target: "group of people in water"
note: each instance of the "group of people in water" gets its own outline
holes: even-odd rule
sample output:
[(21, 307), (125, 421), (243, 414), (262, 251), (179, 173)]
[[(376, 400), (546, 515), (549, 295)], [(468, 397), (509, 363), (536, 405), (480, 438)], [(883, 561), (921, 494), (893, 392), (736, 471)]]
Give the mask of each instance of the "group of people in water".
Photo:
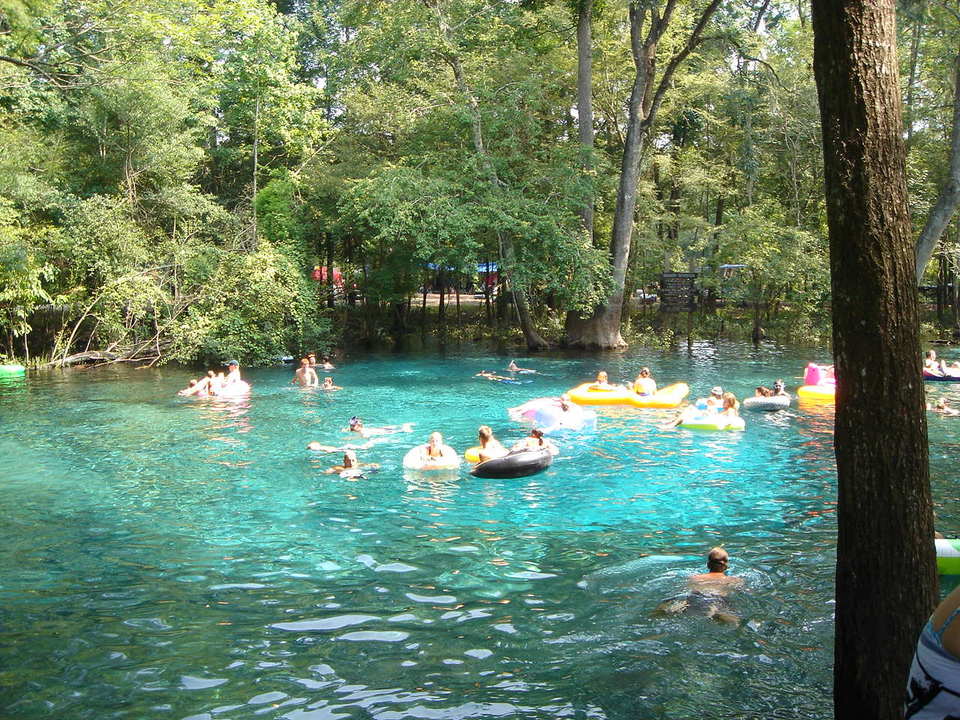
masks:
[(178, 396), (216, 397), (229, 394), (241, 387), (244, 382), (241, 377), (238, 360), (231, 360), (226, 363), (227, 372), (210, 370), (202, 377), (190, 380), (187, 387), (179, 391)]
[(333, 391), (342, 389), (342, 387), (335, 385), (332, 376), (326, 376), (321, 383), (316, 371), (317, 367), (328, 372), (336, 368), (326, 356), (320, 364), (314, 353), (310, 353), (300, 359), (300, 366), (295, 372), (291, 384), (296, 384), (302, 387), (315, 387), (327, 391)]

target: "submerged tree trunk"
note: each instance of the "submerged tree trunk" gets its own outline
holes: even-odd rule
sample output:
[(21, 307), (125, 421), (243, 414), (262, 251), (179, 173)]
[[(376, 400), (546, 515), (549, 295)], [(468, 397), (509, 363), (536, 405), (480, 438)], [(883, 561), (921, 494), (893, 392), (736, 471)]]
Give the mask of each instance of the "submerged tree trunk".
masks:
[(954, 94), (949, 166), (949, 173), (940, 191), (936, 202), (932, 208), (917, 242), (916, 253), (916, 283), (920, 283), (927, 265), (942, 235), (960, 203), (960, 53), (954, 59)]
[(895, 41), (894, 0), (814, 0), (812, 10), (815, 39), (814, 66), (822, 117), (826, 197), (830, 241), (835, 364), (837, 377), (835, 443), (838, 478), (838, 519), (834, 693), (835, 718), (900, 719), (908, 669), (921, 628), (936, 603), (937, 591), (923, 387), (919, 358), (918, 307), (905, 176), (905, 164)]
[(626, 347), (620, 331), (624, 299), (625, 280), (632, 236), (641, 158), (650, 128), (655, 120), (660, 106), (678, 67), (700, 43), (705, 27), (720, 4), (720, 0), (711, 1), (696, 20), (685, 41), (670, 59), (656, 84), (659, 42), (671, 24), (678, 0), (667, 0), (660, 8), (660, 3), (630, 3), (630, 40), (635, 73), (628, 109), (627, 131), (622, 158), (610, 250), (612, 289), (607, 299), (588, 318), (568, 318), (566, 329), (566, 343), (578, 347), (612, 349)]

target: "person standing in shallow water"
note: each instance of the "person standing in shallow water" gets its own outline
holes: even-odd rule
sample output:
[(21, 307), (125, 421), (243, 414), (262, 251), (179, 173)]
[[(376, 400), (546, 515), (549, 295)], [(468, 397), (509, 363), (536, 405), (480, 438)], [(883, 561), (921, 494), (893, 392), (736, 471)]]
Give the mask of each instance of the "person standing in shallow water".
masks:
[(315, 387), (319, 385), (319, 379), (308, 358), (305, 357), (301, 359), (301, 366), (296, 371), (292, 383), (298, 384), (302, 387)]

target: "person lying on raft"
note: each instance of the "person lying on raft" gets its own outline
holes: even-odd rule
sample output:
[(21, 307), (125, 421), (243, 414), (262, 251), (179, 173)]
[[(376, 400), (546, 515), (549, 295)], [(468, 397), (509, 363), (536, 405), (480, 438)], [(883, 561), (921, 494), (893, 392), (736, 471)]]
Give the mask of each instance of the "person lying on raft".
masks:
[(375, 463), (360, 463), (354, 450), (347, 450), (344, 452), (342, 465), (336, 465), (329, 468), (325, 471), (325, 474), (340, 474), (341, 476), (362, 477), (362, 470), (365, 468), (372, 470), (378, 469), (379, 465)]
[(197, 396), (204, 397), (209, 394), (208, 387), (209, 381), (209, 377), (203, 377), (199, 379), (191, 379), (188, 384), (188, 387), (181, 390), (176, 393), (180, 396)]
[(544, 449), (549, 449), (550, 453), (555, 456), (559, 453), (558, 448), (549, 440), (545, 438), (541, 430), (535, 428), (530, 431), (529, 435), (520, 440), (512, 446), (510, 452), (534, 451)]
[(319, 379), (316, 372), (310, 364), (309, 358), (305, 357), (300, 360), (300, 367), (296, 370), (291, 384), (298, 384), (302, 387), (317, 387), (319, 384)]
[(536, 370), (526, 368), (518, 367), (514, 360), (511, 360), (506, 369), (508, 371), (512, 373), (520, 373), (533, 374), (537, 372)]
[(652, 377), (648, 367), (642, 367), (638, 375), (633, 384), (632, 388), (635, 393), (642, 396), (647, 396), (655, 394), (657, 390), (657, 386), (655, 381)]
[(373, 437), (412, 432), (413, 423), (406, 423), (399, 425), (376, 427), (365, 427), (361, 418), (354, 416), (349, 419), (347, 428), (344, 428), (344, 432), (352, 432), (357, 433), (365, 439)]
[(690, 593), (676, 597), (659, 604), (654, 614), (675, 615), (691, 612), (704, 615), (708, 618), (721, 622), (738, 625), (740, 620), (732, 611), (727, 598), (730, 593), (743, 585), (743, 578), (727, 575), (729, 555), (722, 547), (713, 547), (707, 555), (707, 572), (693, 575), (688, 578), (687, 583)]
[(335, 391), (343, 389), (341, 386), (336, 386), (333, 381), (333, 377), (328, 376), (324, 378), (324, 379), (321, 385), (319, 386), (321, 390), (330, 391)]
[(507, 454), (506, 448), (494, 437), (492, 429), (489, 426), (483, 425), (478, 428), (478, 439), (480, 449), (478, 453), (479, 461), (482, 462), (487, 460), (501, 457)]

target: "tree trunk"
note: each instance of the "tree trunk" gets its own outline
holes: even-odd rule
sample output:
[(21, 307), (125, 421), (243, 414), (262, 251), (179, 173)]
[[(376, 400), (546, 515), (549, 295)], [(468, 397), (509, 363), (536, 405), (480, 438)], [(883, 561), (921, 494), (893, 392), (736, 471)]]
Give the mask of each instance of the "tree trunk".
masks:
[[(457, 89), (467, 101), (471, 119), (472, 138), (475, 151), (488, 175), (490, 182), (494, 189), (498, 189), (501, 185), (496, 169), (491, 161), (483, 140), (482, 125), (478, 100), (464, 73), (459, 55), (455, 50), (458, 45), (438, 0), (424, 0), (425, 5), (435, 11), (441, 34), (448, 45), (448, 51), (444, 58), (453, 72)], [(518, 314), (521, 329), (529, 351), (537, 351), (547, 349), (550, 345), (537, 333), (528, 309), (526, 294), (523, 288), (512, 282), (512, 274), (516, 261), (513, 240), (508, 233), (498, 231), (497, 235), (501, 248), (502, 262), (501, 269), (511, 289)]]
[[(592, 15), (594, 0), (580, 0), (578, 4), (577, 44), (578, 61), (577, 94), (578, 130), (584, 171), (588, 173), (592, 170), (594, 142), (592, 99)], [(591, 192), (581, 209), (582, 223), (592, 244), (593, 239), (594, 213), (594, 198)]]
[(925, 270), (940, 238), (960, 203), (960, 53), (954, 60), (954, 95), (949, 166), (949, 174), (928, 217), (917, 243), (916, 252), (916, 283), (920, 283)]
[(932, 539), (934, 531), (929, 484), (924, 393), (919, 360), (918, 307), (906, 188), (895, 36), (894, 0), (813, 1), (814, 67), (821, 109), (827, 213), (830, 239), (834, 352), (837, 378), (835, 444), (838, 478), (838, 531), (836, 580), (834, 696), (835, 718), (900, 719), (907, 674), (919, 632), (937, 601), (937, 577)]
[(654, 84), (656, 78), (659, 41), (670, 26), (677, 0), (666, 0), (662, 7), (649, 7), (644, 3), (630, 3), (630, 40), (635, 73), (628, 109), (627, 131), (622, 159), (610, 250), (613, 287), (607, 299), (588, 318), (568, 317), (565, 332), (567, 344), (579, 347), (609, 349), (626, 347), (620, 332), (624, 298), (625, 280), (633, 231), (640, 163), (647, 136), (677, 68), (700, 43), (703, 31), (721, 1), (713, 0), (701, 13), (683, 44), (669, 60), (658, 82)]

